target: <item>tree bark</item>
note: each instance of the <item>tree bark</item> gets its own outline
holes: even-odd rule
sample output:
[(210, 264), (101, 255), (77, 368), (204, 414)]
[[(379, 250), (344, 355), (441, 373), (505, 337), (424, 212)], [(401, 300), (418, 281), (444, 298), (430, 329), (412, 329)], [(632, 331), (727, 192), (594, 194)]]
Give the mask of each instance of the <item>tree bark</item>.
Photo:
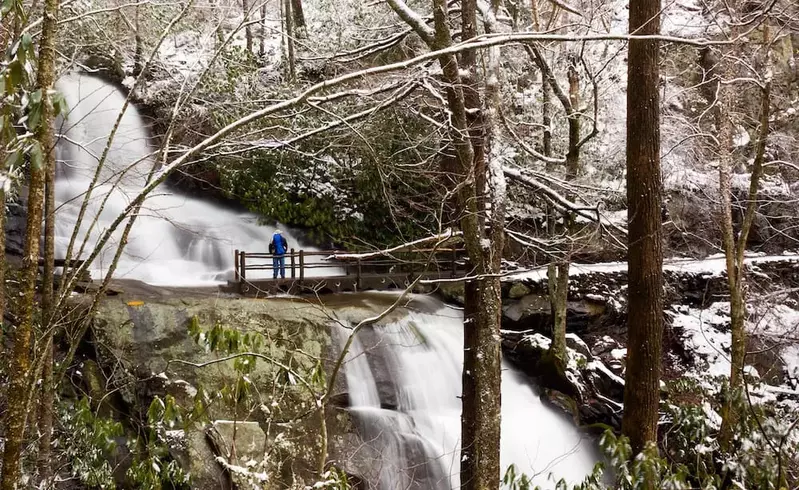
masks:
[(135, 10), (135, 50), (134, 57), (133, 76), (137, 77), (142, 73), (143, 67), (143, 38), (141, 34), (140, 11), (140, 5), (136, 3)]
[(565, 368), (568, 359), (566, 345), (567, 310), (569, 265), (568, 261), (559, 261), (548, 264), (548, 283), (551, 313), (553, 318), (552, 325), (552, 342), (549, 350), (549, 354), (560, 363), (560, 367)]
[(306, 24), (305, 20), (303, 7), (302, 0), (291, 0), (291, 8), (296, 35), (301, 38), (305, 36), (305, 32)]
[(283, 12), (286, 55), (287, 65), (286, 76), (289, 81), (293, 83), (296, 79), (295, 56), (294, 30), (292, 12), (292, 5), (291, 0), (283, 0)]
[[(659, 42), (654, 40), (632, 39), (629, 44), (627, 95), (627, 173), (629, 289), (627, 378), (624, 395), (623, 433), (629, 438), (634, 452), (638, 453), (649, 443), (657, 442), (657, 434), (663, 319), (662, 241), (661, 214), (662, 190), (660, 159)], [(657, 35), (660, 29), (660, 0), (630, 0), (629, 33)]]
[(253, 54), (253, 36), (251, 24), (249, 22), (250, 9), (250, 5), (249, 0), (242, 0), (242, 7), (244, 19), (246, 24), (245, 27), (246, 49), (249, 54)]
[[(734, 400), (744, 388), (744, 374), (747, 338), (745, 324), (748, 316), (746, 303), (744, 259), (748, 236), (755, 216), (760, 179), (762, 175), (766, 143), (769, 132), (770, 100), (771, 85), (768, 81), (762, 89), (758, 140), (747, 199), (747, 205), (739, 235), (736, 242), (732, 220), (732, 202), (731, 173), (733, 165), (733, 123), (730, 116), (733, 106), (733, 86), (722, 86), (723, 93), (717, 118), (717, 124), (720, 130), (720, 149), (719, 174), (721, 205), (722, 236), (727, 269), (728, 288), (730, 295), (731, 338), (730, 394), (723, 401), (721, 412), (722, 422), (719, 439), (721, 448), (726, 451), (730, 449), (739, 417), (732, 406)], [(731, 69), (727, 73), (728, 80), (735, 75)]]
[(51, 476), (52, 461), (50, 461), (53, 421), (53, 408), (55, 387), (53, 383), (53, 337), (55, 325), (55, 313), (53, 309), (55, 298), (54, 289), (55, 231), (55, 164), (54, 151), (51, 151), (53, 158), (47, 158), (45, 179), (44, 236), (44, 260), (42, 296), (42, 328), (44, 332), (44, 338), (45, 350), (42, 368), (41, 396), (39, 402), (38, 426), (39, 430), (39, 450), (37, 460), (37, 470), (40, 486), (45, 489)]
[[(19, 324), (12, 333), (14, 346), (9, 372), (13, 374), (9, 383), (6, 419), (6, 439), (3, 459), (2, 490), (12, 490), (20, 487), (21, 472), (20, 459), (24, 436), (26, 415), (25, 410), (29, 384), (28, 376), (31, 365), (31, 335), (33, 322), (40, 239), (42, 228), (45, 176), (48, 163), (39, 166), (31, 164), (30, 172), (27, 225), (22, 268)], [(35, 137), (47, 162), (54, 161), (53, 111), (50, 92), (53, 86), (55, 71), (55, 38), (57, 26), (58, 0), (46, 0), (44, 6), (42, 29), (39, 51), (37, 86), (42, 92), (42, 105), (40, 122), (35, 132)]]
[[(6, 223), (6, 188), (9, 187), (11, 182), (6, 165), (5, 156), (0, 162), (2, 166), (2, 181), (0, 181), (0, 232), (0, 275), (0, 356), (5, 356), (4, 341), (5, 323), (4, 318), (6, 307), (6, 292), (5, 281), (6, 259), (5, 249), (6, 237), (5, 229)], [(16, 17), (9, 14), (4, 20), (0, 34), (0, 48), (5, 53), (13, 40), (17, 38), (17, 33), (19, 22)], [(0, 148), (5, 148), (7, 143), (1, 131), (0, 134)], [(6, 117), (6, 111), (3, 107), (3, 117)]]
[(266, 24), (266, 16), (267, 12), (266, 5), (265, 1), (260, 8), (260, 36), (259, 55), (262, 59), (265, 55), (266, 47), (266, 37), (267, 33)]
[[(479, 365), (478, 350), (480, 339), (478, 334), (480, 299), (480, 281), (467, 281), (464, 285), (464, 318), (463, 341), (464, 364), (462, 372), (461, 456), (460, 475), (462, 488), (469, 488), (478, 481), (474, 463), (479, 457), (479, 447), (476, 439), (479, 431), (474, 415), (478, 410), (476, 372)], [(468, 50), (461, 55), (460, 71), (467, 74), (462, 82), (466, 119), (473, 158), (471, 163), (474, 170), (475, 189), (478, 200), (477, 210), (485, 209), (485, 194), (480, 190), (485, 188), (485, 168), (482, 111), (476, 68), (476, 50)], [(463, 0), (461, 17), (462, 39), (467, 40), (477, 36), (476, 0)], [(481, 213), (478, 218), (484, 227), (485, 216)], [(467, 212), (460, 204), (458, 208), (462, 213)]]

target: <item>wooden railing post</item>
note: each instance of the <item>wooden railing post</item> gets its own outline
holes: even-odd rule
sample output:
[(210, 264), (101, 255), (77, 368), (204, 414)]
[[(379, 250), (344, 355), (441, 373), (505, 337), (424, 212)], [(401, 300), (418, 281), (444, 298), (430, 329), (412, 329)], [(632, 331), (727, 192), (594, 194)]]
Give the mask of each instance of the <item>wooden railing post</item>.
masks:
[(299, 276), (300, 281), (304, 280), (304, 251), (300, 249), (299, 254), (299, 272), (300, 278)]
[(294, 279), (295, 277), (295, 250), (292, 248), (290, 251), (290, 256), (291, 274), (291, 278)]
[(357, 258), (357, 272), (356, 281), (357, 287), (360, 291), (361, 287), (361, 281), (362, 269), (361, 258)]
[(239, 273), (239, 251), (237, 248), (234, 253), (234, 281), (238, 282), (240, 280)]
[(452, 278), (456, 277), (457, 273), (457, 247), (453, 245), (452, 250)]
[(240, 261), (239, 271), (241, 281), (247, 280), (246, 279), (246, 258), (245, 260), (246, 253), (242, 250), (239, 255)]

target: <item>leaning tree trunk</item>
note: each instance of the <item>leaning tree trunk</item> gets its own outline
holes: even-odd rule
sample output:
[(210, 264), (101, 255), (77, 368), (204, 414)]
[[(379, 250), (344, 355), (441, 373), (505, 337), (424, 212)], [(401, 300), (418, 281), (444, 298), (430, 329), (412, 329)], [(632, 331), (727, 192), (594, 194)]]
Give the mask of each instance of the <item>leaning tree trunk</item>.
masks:
[[(31, 365), (31, 335), (33, 323), (40, 240), (42, 225), (46, 163), (32, 162), (30, 172), (27, 225), (20, 285), (22, 294), (20, 300), (19, 323), (12, 333), (14, 346), (9, 365), (11, 375), (7, 400), (5, 446), (3, 458), (2, 490), (12, 490), (20, 487), (21, 474), (20, 457), (24, 438), (28, 389), (30, 384), (27, 378)], [(42, 93), (40, 122), (35, 132), (35, 139), (48, 163), (54, 160), (53, 112), (50, 93), (54, 83), (55, 67), (55, 37), (57, 25), (58, 0), (45, 0), (39, 52), (37, 86)]]
[[(744, 218), (736, 241), (732, 221), (732, 195), (731, 180), (733, 137), (733, 125), (729, 112), (733, 107), (731, 87), (722, 87), (723, 92), (717, 119), (720, 130), (720, 153), (719, 174), (721, 205), (722, 234), (727, 268), (728, 288), (730, 296), (731, 338), (730, 373), (730, 394), (725, 398), (721, 411), (722, 422), (719, 439), (721, 448), (726, 451), (730, 450), (739, 417), (733, 406), (734, 401), (744, 388), (744, 374), (747, 336), (745, 326), (747, 315), (746, 296), (744, 282), (745, 278), (744, 259), (748, 237), (756, 213), (759, 184), (763, 171), (766, 143), (769, 132), (770, 102), (771, 84), (768, 80), (761, 91), (760, 126)], [(730, 69), (728, 79), (734, 75)]]
[[(661, 216), (662, 188), (660, 165), (659, 44), (657, 40), (641, 40), (633, 38), (629, 45), (627, 96), (627, 170), (629, 291), (627, 376), (624, 397), (623, 433), (629, 437), (634, 452), (638, 453), (649, 443), (657, 442), (657, 432), (663, 315), (662, 240)], [(660, 0), (630, 0), (629, 32), (643, 35), (658, 35), (660, 23)]]

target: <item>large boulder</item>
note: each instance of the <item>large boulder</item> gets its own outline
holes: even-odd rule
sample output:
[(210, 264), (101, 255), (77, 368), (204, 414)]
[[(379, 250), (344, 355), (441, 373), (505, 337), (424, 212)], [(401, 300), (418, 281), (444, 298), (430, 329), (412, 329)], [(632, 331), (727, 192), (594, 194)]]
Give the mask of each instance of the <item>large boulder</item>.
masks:
[(192, 489), (201, 490), (217, 489), (222, 490), (232, 490), (233, 484), (229, 476), (218, 462), (209, 440), (204, 430), (191, 430), (187, 432), (179, 430), (170, 432), (168, 439), (169, 453), (190, 476), (190, 485)]
[(234, 421), (217, 420), (213, 422), (206, 432), (213, 443), (216, 454), (233, 463), (240, 462), (246, 464), (252, 461), (259, 462), (264, 459), (266, 447), (266, 435), (257, 422)]

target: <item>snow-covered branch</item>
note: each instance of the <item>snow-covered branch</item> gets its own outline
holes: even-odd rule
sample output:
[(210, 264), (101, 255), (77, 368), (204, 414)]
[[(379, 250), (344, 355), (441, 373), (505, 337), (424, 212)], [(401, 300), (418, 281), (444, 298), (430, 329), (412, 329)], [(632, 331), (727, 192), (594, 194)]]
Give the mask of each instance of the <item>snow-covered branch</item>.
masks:
[(570, 201), (552, 188), (532, 177), (523, 173), (520, 169), (504, 166), (503, 170), (506, 176), (517, 182), (541, 192), (553, 202), (558, 207), (566, 211), (571, 212), (578, 216), (599, 224), (609, 226), (626, 235), (628, 231), (622, 227), (602, 218), (598, 205), (593, 207), (583, 206)]
[(537, 151), (522, 139), (518, 135), (512, 128), (502, 112), (500, 110), (500, 119), (502, 122), (504, 127), (514, 140), (516, 144), (518, 144), (520, 148), (534, 158), (543, 162), (553, 164), (562, 164), (566, 161), (565, 157), (560, 157), (556, 158), (547, 156)]
[(413, 241), (404, 243), (391, 248), (372, 252), (356, 254), (351, 253), (341, 254), (333, 254), (326, 257), (325, 260), (353, 260), (366, 259), (383, 256), (390, 255), (391, 253), (409, 250), (421, 245), (427, 244), (433, 242), (441, 242), (453, 238), (462, 236), (462, 232), (458, 231), (454, 231), (450, 228), (441, 233)]
[(389, 5), (397, 14), (405, 22), (417, 33), (428, 46), (434, 45), (434, 30), (428, 26), (423, 18), (406, 4), (403, 0), (387, 0)]

